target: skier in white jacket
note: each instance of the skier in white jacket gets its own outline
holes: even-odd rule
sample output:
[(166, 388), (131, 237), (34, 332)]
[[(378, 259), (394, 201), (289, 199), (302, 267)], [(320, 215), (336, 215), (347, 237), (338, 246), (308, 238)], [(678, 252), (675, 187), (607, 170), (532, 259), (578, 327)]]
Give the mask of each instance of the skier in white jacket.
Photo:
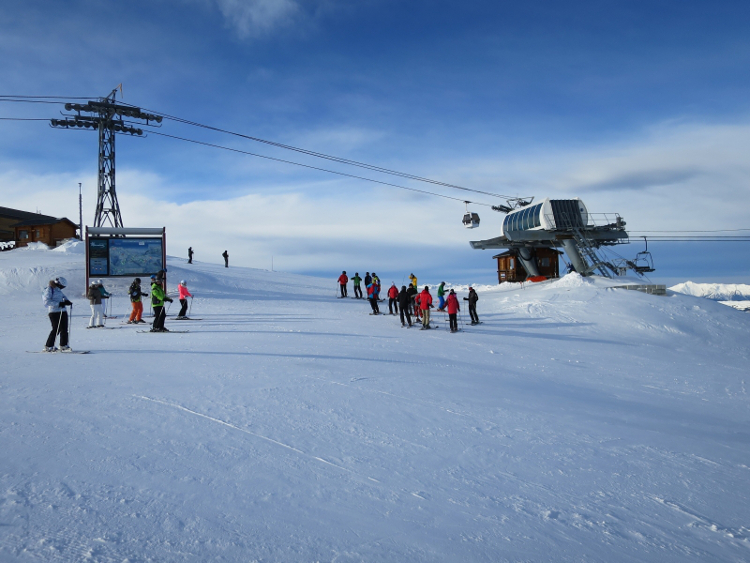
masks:
[(60, 351), (69, 353), (70, 349), (68, 345), (68, 318), (66, 306), (72, 304), (63, 293), (62, 290), (67, 284), (65, 277), (58, 277), (50, 281), (48, 287), (44, 290), (42, 296), (44, 305), (47, 309), (52, 328), (43, 351), (46, 352), (53, 352), (57, 349), (54, 346), (57, 334), (60, 334)]

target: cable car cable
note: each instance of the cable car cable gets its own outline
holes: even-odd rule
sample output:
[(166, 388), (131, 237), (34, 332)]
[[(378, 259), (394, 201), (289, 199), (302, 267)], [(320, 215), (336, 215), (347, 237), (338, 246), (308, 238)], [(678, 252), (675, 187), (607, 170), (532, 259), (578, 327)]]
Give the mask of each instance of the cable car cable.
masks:
[(147, 111), (177, 122), (227, 134), (265, 144), (340, 163), (363, 168), (374, 171), (451, 188), (505, 199), (528, 199), (528, 197), (510, 196), (468, 188), (415, 175), (357, 161), (325, 154), (252, 136), (243, 134), (181, 118), (153, 110), (145, 109)]
[[(158, 135), (174, 139), (201, 145), (221, 149), (283, 163), (289, 164), (329, 173), (397, 188), (463, 202), (466, 200), (446, 195), (403, 186), (370, 178), (332, 170), (287, 160), (254, 153), (234, 148), (168, 134), (156, 131), (149, 130), (150, 134)], [(491, 207), (489, 204), (478, 202), (470, 202), (476, 205), (481, 205)]]

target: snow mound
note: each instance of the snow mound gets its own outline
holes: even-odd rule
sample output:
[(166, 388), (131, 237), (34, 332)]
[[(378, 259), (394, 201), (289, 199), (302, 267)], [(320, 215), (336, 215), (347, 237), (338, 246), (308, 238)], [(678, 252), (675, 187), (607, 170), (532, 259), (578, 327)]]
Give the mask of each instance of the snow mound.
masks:
[(560, 288), (575, 288), (584, 287), (591, 284), (592, 282), (586, 278), (582, 277), (578, 272), (572, 272), (553, 282), (548, 286), (555, 289)]
[(739, 301), (750, 300), (750, 285), (746, 284), (697, 283), (688, 281), (671, 287), (669, 289), (676, 292), (697, 297), (701, 297), (718, 301)]
[(85, 254), (85, 245), (83, 241), (73, 239), (69, 239), (59, 246), (50, 251), (61, 253), (76, 254), (81, 255)]
[(19, 250), (36, 251), (45, 251), (50, 249), (49, 246), (44, 243), (40, 242), (31, 242), (26, 245)]

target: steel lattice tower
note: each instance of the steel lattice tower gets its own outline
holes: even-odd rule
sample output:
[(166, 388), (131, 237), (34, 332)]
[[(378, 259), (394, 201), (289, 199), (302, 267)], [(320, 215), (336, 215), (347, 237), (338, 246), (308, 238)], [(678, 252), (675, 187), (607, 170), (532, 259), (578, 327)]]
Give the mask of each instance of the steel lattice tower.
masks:
[(51, 126), (57, 128), (76, 129), (97, 129), (99, 141), (97, 203), (93, 227), (102, 227), (107, 223), (114, 228), (124, 228), (116, 192), (115, 139), (116, 133), (128, 133), (134, 136), (142, 136), (144, 130), (128, 125), (123, 118), (145, 120), (147, 125), (153, 125), (148, 122), (161, 123), (163, 117), (141, 112), (140, 108), (115, 103), (117, 87), (107, 97), (84, 104), (65, 104), (66, 111), (75, 111), (75, 115), (69, 115), (64, 119), (51, 119)]

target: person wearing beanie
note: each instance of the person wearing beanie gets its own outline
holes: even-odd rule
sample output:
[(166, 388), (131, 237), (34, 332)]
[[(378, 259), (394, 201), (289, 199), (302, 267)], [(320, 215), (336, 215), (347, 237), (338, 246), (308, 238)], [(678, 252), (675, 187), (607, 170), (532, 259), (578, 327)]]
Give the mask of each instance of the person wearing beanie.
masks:
[[(146, 323), (142, 319), (143, 309), (142, 296), (148, 296), (148, 293), (143, 292), (141, 288), (141, 279), (136, 277), (129, 287), (129, 296), (132, 306), (132, 310), (127, 324), (133, 324)], [(153, 276), (153, 277), (155, 281), (155, 276)]]
[(188, 304), (187, 297), (193, 298), (193, 295), (189, 291), (186, 284), (186, 280), (181, 280), (178, 286), (179, 296), (179, 300), (181, 304), (181, 308), (179, 313), (176, 319), (187, 319), (186, 315)]
[[(392, 315), (398, 314), (398, 304), (397, 299), (400, 292), (393, 281), (391, 286), (388, 291), (389, 303), (388, 302), (389, 308), (389, 313)], [(395, 307), (395, 312), (393, 311)]]
[(103, 327), (104, 307), (102, 300), (105, 298), (102, 293), (101, 287), (97, 281), (92, 280), (88, 289), (87, 294), (92, 312), (87, 329)]
[(444, 281), (440, 283), (437, 292), (439, 302), (437, 311), (444, 311), (445, 307), (445, 297), (444, 299), (445, 291), (445, 283)]
[(348, 296), (347, 286), (349, 279), (347, 275), (346, 276), (346, 271), (343, 271), (341, 275), (339, 276), (338, 281), (340, 288), (341, 298), (344, 298)]
[(412, 325), (410, 310), (412, 303), (412, 298), (405, 285), (403, 285), (398, 295), (398, 301), (401, 324), (403, 328), (405, 325), (405, 316), (410, 328)]
[(360, 299), (363, 297), (362, 292), (360, 285), (362, 281), (362, 279), (357, 272), (355, 275), (352, 279), (353, 284), (354, 286), (354, 290), (355, 298)]
[(433, 305), (432, 306), (433, 301), (432, 297), (429, 291), (429, 287), (425, 286), (424, 290), (419, 294), (419, 306), (421, 311), (422, 317), (422, 321), (423, 329), (430, 329), (430, 309)]
[(458, 300), (453, 289), (451, 289), (449, 293), (448, 298), (446, 304), (448, 312), (450, 328), (450, 332), (458, 332), (457, 314), (460, 309), (459, 301)]
[(479, 320), (476, 311), (476, 304), (478, 300), (478, 296), (475, 290), (471, 287), (469, 287), (469, 296), (462, 299), (469, 301), (469, 311), (471, 318), (471, 325), (479, 324)]
[(156, 276), (152, 276), (151, 293), (151, 303), (153, 310), (154, 317), (153, 326), (150, 332), (169, 332), (164, 326), (166, 315), (164, 309), (164, 302), (173, 302), (173, 300), (166, 295), (164, 289), (156, 278)]

